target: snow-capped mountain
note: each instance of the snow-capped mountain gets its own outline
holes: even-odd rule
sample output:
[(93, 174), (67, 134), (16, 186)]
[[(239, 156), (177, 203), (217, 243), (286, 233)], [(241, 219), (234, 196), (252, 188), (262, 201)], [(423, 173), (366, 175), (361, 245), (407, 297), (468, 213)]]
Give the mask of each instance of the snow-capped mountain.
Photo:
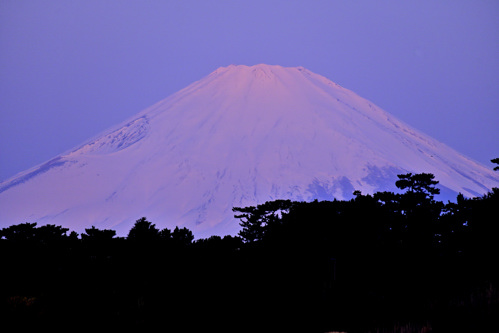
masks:
[(231, 65), (216, 71), (77, 148), (16, 176), (0, 184), (0, 227), (27, 222), (62, 225), (79, 232), (93, 225), (101, 229), (113, 229), (125, 236), (136, 220), (144, 215), (159, 228), (184, 226), (192, 230), (197, 238), (213, 235), (236, 234), (239, 229), (239, 220), (233, 218), (232, 207), (253, 205), (275, 199), (314, 200), (351, 198), (353, 190), (360, 190), (364, 193), (387, 190), (393, 191), (397, 174), (412, 172), (431, 172), (440, 183), (442, 192), (472, 196), (484, 194), (493, 187), (499, 187), (499, 175), (396, 119), (367, 100), (321, 76), (302, 68), (286, 68), (268, 65), (244, 66)]

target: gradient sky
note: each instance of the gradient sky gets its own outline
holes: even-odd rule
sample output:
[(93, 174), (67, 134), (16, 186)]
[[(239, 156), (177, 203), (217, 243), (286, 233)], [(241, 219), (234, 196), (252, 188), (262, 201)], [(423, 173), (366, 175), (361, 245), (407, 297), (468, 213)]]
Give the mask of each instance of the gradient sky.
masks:
[(305, 67), (355, 92), (407, 123), (492, 169), (491, 159), (499, 156), (499, 1), (489, 1), (424, 1), (334, 1), (253, 0), (249, 1), (193, 1), (65, 0), (57, 1), (1, 0), (0, 5), (0, 181), (54, 157), (207, 75), (219, 67), (234, 64), (254, 65), (260, 63)]

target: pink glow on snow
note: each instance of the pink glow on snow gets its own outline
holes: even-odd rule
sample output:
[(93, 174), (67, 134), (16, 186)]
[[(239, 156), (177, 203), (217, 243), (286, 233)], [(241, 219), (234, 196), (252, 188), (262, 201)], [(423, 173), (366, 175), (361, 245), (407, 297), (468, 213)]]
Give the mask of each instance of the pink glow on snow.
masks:
[(23, 221), (68, 225), (76, 231), (93, 226), (127, 232), (137, 218), (144, 216), (161, 227), (186, 226), (198, 237), (236, 233), (239, 229), (238, 221), (233, 218), (232, 207), (252, 205), (275, 199), (310, 200), (323, 197), (350, 198), (354, 189), (367, 193), (383, 189), (396, 172), (432, 172), (443, 186), (471, 197), (499, 184), (499, 176), (394, 118), (369, 101), (321, 76), (302, 68), (261, 65), (252, 66), (233, 66), (223, 67), (68, 153), (63, 155), (52, 164), (36, 167), (2, 184), (4, 191), (0, 188), (1, 224)]

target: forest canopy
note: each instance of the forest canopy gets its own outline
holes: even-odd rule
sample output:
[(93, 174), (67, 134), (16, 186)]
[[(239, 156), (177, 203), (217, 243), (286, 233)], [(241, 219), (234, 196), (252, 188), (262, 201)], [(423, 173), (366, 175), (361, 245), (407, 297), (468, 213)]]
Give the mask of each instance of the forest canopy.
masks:
[(80, 235), (61, 226), (21, 223), (0, 230), (0, 252), (5, 282), (0, 294), (0, 313), (5, 324), (62, 327), (75, 324), (113, 328), (145, 328), (168, 322), (182, 322), (186, 331), (210, 327), (228, 331), (282, 330), (303, 328), (308, 332), (392, 330), (409, 325), (412, 330), (485, 331), (490, 327), (498, 329), (499, 307), (499, 276), (495, 268), (499, 253), (498, 226), (499, 189), (495, 188), (482, 197), (466, 198), (460, 194), (455, 201), (445, 203), (435, 200), (438, 182), (432, 174), (399, 174), (396, 185), (403, 193), (383, 192), (366, 194), (356, 191), (352, 200), (300, 202), (285, 200), (270, 201), (256, 206), (232, 208), (242, 227), (237, 236), (216, 236), (196, 240), (188, 228), (159, 229), (145, 217), (138, 219), (126, 237), (117, 237), (114, 230), (88, 228)]

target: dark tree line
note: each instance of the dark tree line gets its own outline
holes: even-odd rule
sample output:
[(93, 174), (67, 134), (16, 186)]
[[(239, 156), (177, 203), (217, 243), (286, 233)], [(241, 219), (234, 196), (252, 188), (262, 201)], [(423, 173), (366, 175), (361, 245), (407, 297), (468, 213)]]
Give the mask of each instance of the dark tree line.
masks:
[(354, 199), (347, 201), (298, 202), (287, 200), (276, 200), (252, 207), (237, 207), (233, 209), (241, 223), (239, 235), (194, 240), (192, 232), (185, 228), (159, 229), (145, 218), (138, 219), (126, 237), (117, 237), (114, 230), (87, 229), (80, 236), (60, 226), (50, 225), (38, 227), (36, 223), (23, 223), (0, 230), (0, 258), (2, 265), (2, 288), (0, 292), (0, 314), (3, 325), (65, 328), (85, 327), (153, 329), (160, 326), (163, 330), (191, 332), (201, 330), (264, 332), (322, 332), (340, 330), (351, 332), (388, 331), (497, 331), (499, 314), (499, 277), (496, 269), (499, 252), (498, 226), (499, 188), (481, 197), (469, 199), (459, 195), (456, 203), (435, 201), (438, 190), (433, 174), (401, 174), (395, 185), (405, 193), (380, 192), (367, 196), (356, 190)]
[[(192, 331), (201, 327), (203, 319), (217, 300), (211, 289), (217, 282), (214, 276), (204, 274), (216, 267), (227, 268), (221, 264), (242, 244), (241, 238), (229, 236), (222, 237), (214, 236), (194, 241), (193, 233), (187, 228), (159, 229), (145, 218), (140, 218), (125, 237), (117, 237), (114, 230), (88, 228), (80, 236), (60, 226), (50, 225), (38, 227), (36, 223), (23, 223), (0, 230), (0, 260), (2, 269), (0, 295), (0, 324), (2, 328), (22, 329), (43, 327), (69, 329), (77, 328), (142, 329), (154, 328), (160, 323), (163, 328), (181, 331)], [(222, 286), (235, 285), (235, 277)]]
[(295, 285), (307, 285), (306, 294), (316, 306), (311, 315), (316, 322), (323, 323), (322, 329), (366, 332), (384, 328), (386, 332), (397, 331), (396, 325), (410, 325), (404, 329), (413, 332), (429, 331), (442, 332), (472, 331), (495, 332), (499, 331), (499, 294), (498, 290), (499, 228), (498, 212), (499, 206), (499, 189), (495, 188), (485, 196), (469, 199), (459, 194), (456, 203), (436, 201), (434, 197), (439, 191), (433, 174), (401, 174), (395, 185), (405, 193), (381, 192), (366, 196), (356, 190), (354, 199), (348, 201), (298, 202), (279, 200), (252, 207), (233, 208), (242, 222), (240, 235), (245, 244), (264, 251), (266, 259), (274, 263), (286, 263), (274, 272), (276, 279)]

